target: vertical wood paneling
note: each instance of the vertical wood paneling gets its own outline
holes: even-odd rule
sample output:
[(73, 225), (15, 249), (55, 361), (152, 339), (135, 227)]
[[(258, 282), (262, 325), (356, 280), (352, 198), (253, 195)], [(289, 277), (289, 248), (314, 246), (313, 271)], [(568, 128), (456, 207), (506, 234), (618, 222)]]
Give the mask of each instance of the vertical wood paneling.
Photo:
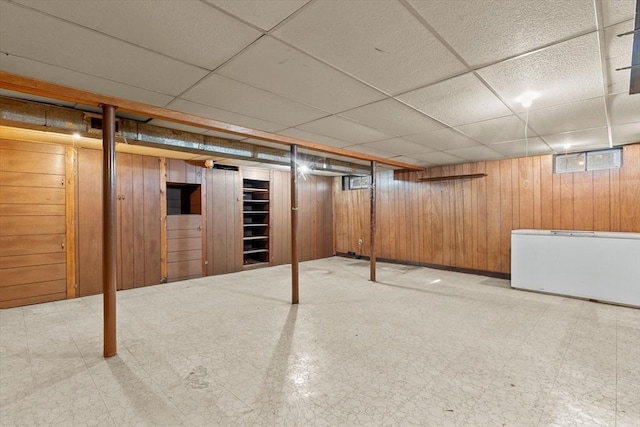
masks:
[[(119, 289), (124, 289), (160, 283), (162, 275), (160, 245), (161, 234), (160, 197), (164, 195), (160, 190), (160, 158), (118, 153), (117, 157), (118, 219), (118, 249), (117, 264)], [(97, 150), (79, 149), (78, 158), (78, 276), (79, 293), (82, 296), (102, 293), (102, 275), (100, 266), (102, 261), (102, 209), (101, 160), (102, 152)]]
[(621, 231), (637, 231), (635, 225), (640, 223), (640, 150), (637, 145), (634, 146), (625, 146), (623, 154), (624, 162), (624, 166), (620, 171), (620, 192), (625, 196), (621, 198), (620, 209), (620, 216), (623, 221), (621, 227)]
[(316, 184), (316, 202), (317, 222), (315, 227), (316, 233), (316, 258), (331, 257), (334, 253), (334, 244), (331, 231), (333, 226), (333, 197), (332, 186), (333, 180), (325, 177), (318, 177)]
[(573, 215), (574, 189), (573, 180), (574, 182), (574, 174), (564, 173), (566, 174), (560, 174), (560, 216), (561, 214), (560, 223), (560, 228), (566, 230), (572, 230), (574, 221)]
[(553, 173), (551, 183), (552, 181), (552, 229), (562, 230), (562, 201), (561, 197), (562, 179), (562, 175)]
[[(427, 184), (431, 190), (432, 204), (433, 208), (430, 238), (432, 250), (432, 255), (433, 263), (444, 265), (444, 229), (443, 227), (444, 219), (443, 182), (432, 182)], [(441, 176), (441, 170), (434, 170), (431, 176)], [(393, 258), (393, 253), (391, 248), (389, 248), (389, 258)]]
[[(144, 201), (144, 194), (145, 190), (144, 181), (144, 173), (143, 156), (137, 155), (132, 155), (131, 159), (132, 179), (133, 185), (131, 202), (133, 202), (132, 210), (133, 220), (133, 254), (131, 262), (133, 263), (133, 281), (134, 287), (140, 287), (145, 286), (145, 226), (145, 207), (144, 203), (134, 202), (132, 201)], [(163, 192), (161, 196), (166, 197), (166, 192)], [(165, 233), (161, 232), (161, 236)]]
[(144, 228), (145, 250), (145, 285), (157, 284), (161, 282), (160, 223), (161, 225), (160, 210), (160, 197), (162, 193), (160, 191), (160, 159), (153, 157), (148, 157), (143, 157), (144, 181)]
[[(473, 181), (478, 190), (477, 196), (472, 199), (477, 202), (477, 213), (476, 211), (477, 220), (474, 224), (474, 228), (477, 232), (476, 249), (476, 263), (473, 267), (480, 270), (488, 270), (488, 257), (487, 230), (488, 226), (487, 219), (487, 180), (483, 179), (478, 179)], [(487, 173), (487, 163), (483, 162), (477, 164), (476, 173)]]
[(231, 273), (242, 270), (242, 223), (241, 198), (242, 193), (240, 175), (239, 171), (212, 169), (207, 172), (207, 206), (206, 210), (207, 218), (207, 275)]
[(545, 156), (540, 156), (540, 198), (541, 222), (540, 227), (543, 229), (550, 229), (554, 228), (554, 214), (553, 181), (553, 158), (550, 154)]
[[(620, 212), (621, 214), (621, 201), (620, 174), (620, 170), (616, 169), (617, 170), (610, 170), (609, 193), (610, 191), (610, 225), (611, 231), (621, 231), (622, 229)], [(637, 145), (633, 147), (639, 147)]]
[(573, 174), (574, 178), (573, 186), (573, 223), (572, 228), (578, 230), (594, 230), (594, 216), (593, 193), (593, 172), (583, 172)]
[[(474, 194), (472, 180), (466, 179), (461, 181), (462, 187), (463, 231), (461, 238), (458, 242), (463, 253), (461, 265), (465, 268), (473, 268), (474, 262), (474, 253), (477, 246), (473, 224), (474, 207), (472, 202)], [(462, 166), (462, 174), (468, 174), (472, 173), (472, 166), (475, 173), (475, 165), (466, 164)]]
[[(510, 246), (511, 230), (519, 228), (617, 231), (640, 232), (640, 143), (624, 147), (623, 168), (570, 174), (554, 174), (552, 155), (432, 168), (419, 174), (425, 177), (447, 176), (462, 173), (486, 173), (486, 177), (470, 180), (437, 181), (416, 183), (417, 175), (409, 173), (380, 173), (378, 177), (379, 201), (378, 213), (379, 221), (378, 235), (379, 257), (409, 261), (415, 258), (418, 247), (419, 262), (505, 273), (510, 273)], [(361, 231), (357, 224), (344, 227), (346, 211), (350, 217), (369, 212), (366, 200), (350, 195), (358, 191), (341, 191), (339, 185), (334, 185), (336, 231), (340, 230), (337, 252), (347, 252)]]
[(500, 160), (500, 209), (494, 213), (500, 216), (501, 220), (500, 244), (501, 248), (500, 253), (500, 271), (510, 272), (510, 248), (511, 232), (513, 228), (513, 186), (512, 182), (513, 174), (513, 161), (509, 160)]
[(117, 153), (117, 202), (118, 238), (117, 289), (129, 289), (133, 287), (134, 281), (134, 273), (133, 250), (134, 223), (133, 218), (133, 180), (132, 163), (132, 155), (125, 153)]
[(102, 162), (102, 152), (97, 150), (82, 149), (78, 149), (78, 279), (79, 295), (84, 296), (102, 293)]
[(601, 171), (594, 171), (593, 176), (593, 194), (594, 216), (594, 224), (593, 229), (596, 231), (605, 231), (610, 230), (611, 226), (610, 217), (611, 208), (610, 185), (610, 170), (603, 170)]
[(533, 204), (533, 229), (539, 229), (543, 227), (541, 227), (542, 221), (542, 216), (541, 207), (542, 203), (541, 188), (541, 156), (537, 156), (532, 158), (532, 182)]
[(535, 178), (533, 168), (533, 159), (530, 157), (518, 159), (518, 172), (517, 193), (519, 193), (519, 211), (517, 227), (521, 229), (530, 229), (534, 228), (534, 211), (535, 213), (534, 192)]

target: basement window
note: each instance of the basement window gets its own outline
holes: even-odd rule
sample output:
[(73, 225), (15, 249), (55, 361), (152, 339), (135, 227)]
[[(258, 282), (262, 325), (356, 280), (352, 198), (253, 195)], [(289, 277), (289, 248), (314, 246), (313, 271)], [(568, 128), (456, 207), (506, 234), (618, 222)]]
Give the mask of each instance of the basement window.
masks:
[(173, 215), (196, 214), (201, 214), (201, 186), (197, 184), (189, 184), (167, 183), (167, 190), (166, 194), (167, 200), (167, 215)]
[(347, 176), (342, 176), (342, 190), (348, 190), (367, 189), (370, 187), (371, 181), (371, 176), (367, 175), (363, 176), (356, 176), (351, 175)]
[(616, 148), (576, 153), (557, 155), (554, 160), (554, 173), (560, 173), (579, 172), (620, 168), (622, 164), (622, 148)]

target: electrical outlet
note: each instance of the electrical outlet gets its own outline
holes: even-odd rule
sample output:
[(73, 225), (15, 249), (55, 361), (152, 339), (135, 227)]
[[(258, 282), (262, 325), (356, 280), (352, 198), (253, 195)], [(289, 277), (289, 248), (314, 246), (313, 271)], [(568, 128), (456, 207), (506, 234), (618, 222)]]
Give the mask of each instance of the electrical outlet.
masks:
[(362, 246), (363, 242), (363, 239), (361, 238), (359, 239), (358, 240), (358, 245), (361, 246)]

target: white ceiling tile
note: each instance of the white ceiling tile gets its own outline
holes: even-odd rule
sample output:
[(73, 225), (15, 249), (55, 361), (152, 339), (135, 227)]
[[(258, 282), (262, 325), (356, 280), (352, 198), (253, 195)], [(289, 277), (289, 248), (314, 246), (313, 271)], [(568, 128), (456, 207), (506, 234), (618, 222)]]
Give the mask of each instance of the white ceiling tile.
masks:
[(445, 127), (442, 124), (409, 107), (394, 99), (387, 99), (350, 110), (339, 115), (358, 122), (367, 126), (372, 127), (393, 136), (401, 136), (429, 131), (439, 129)]
[(514, 158), (517, 157), (525, 157), (529, 155), (538, 155), (551, 153), (551, 151), (547, 145), (539, 138), (535, 137), (533, 138), (523, 139), (501, 143), (491, 144), (490, 147), (494, 150), (508, 157)]
[(14, 4), (0, 3), (0, 51), (9, 54), (49, 64), (141, 88), (171, 95), (177, 95), (206, 75), (205, 70), (132, 45), (113, 38)]
[(463, 159), (467, 161), (476, 162), (491, 160), (495, 160), (504, 158), (504, 156), (488, 146), (480, 145), (480, 146), (461, 148), (451, 150), (447, 150), (446, 153), (450, 154)]
[(314, 120), (327, 115), (325, 112), (291, 101), (257, 88), (214, 74), (209, 76), (181, 96), (184, 99), (206, 105), (234, 112), (263, 120), (288, 126), (294, 126)]
[(617, 145), (623, 144), (634, 143), (640, 143), (640, 122), (636, 122), (620, 125), (612, 126), (612, 131), (613, 143)]
[(632, 61), (632, 55), (630, 53), (626, 55), (622, 55), (618, 57), (612, 58), (606, 60), (609, 87), (608, 88), (608, 94), (624, 93), (628, 94), (630, 85), (630, 69), (622, 69), (630, 66)]
[(369, 144), (359, 144), (357, 145), (353, 145), (345, 147), (345, 149), (365, 154), (370, 155), (386, 158), (397, 156), (398, 155), (391, 152), (378, 149), (369, 146)]
[(494, 143), (515, 140), (524, 137), (525, 126), (524, 122), (514, 115), (510, 115), (494, 119), (487, 120), (456, 127), (456, 129), (484, 143)]
[(0, 57), (0, 70), (7, 72), (79, 89), (103, 95), (111, 96), (156, 106), (164, 106), (173, 99), (171, 96), (123, 84), (102, 78), (69, 70), (64, 68), (46, 64), (14, 56), (4, 56)]
[(449, 128), (403, 137), (406, 139), (436, 150), (448, 150), (456, 148), (470, 147), (480, 145), (479, 143)]
[(300, 139), (306, 141), (313, 142), (330, 146), (342, 148), (353, 144), (350, 142), (332, 138), (328, 136), (315, 133), (296, 128), (291, 128), (278, 132), (279, 134), (289, 136)]
[(633, 46), (633, 36), (629, 35), (620, 37), (617, 35), (634, 30), (634, 20), (630, 18), (630, 20), (622, 22), (616, 25), (606, 28), (604, 32), (605, 34), (605, 44), (604, 49), (606, 58), (615, 58), (624, 55), (628, 55), (632, 52)]
[(350, 142), (355, 144), (371, 142), (389, 138), (391, 136), (370, 128), (359, 124), (337, 116), (330, 116), (302, 125), (297, 128), (328, 136), (336, 139)]
[[(605, 104), (604, 97), (598, 97), (596, 98), (588, 99), (550, 107), (533, 110), (529, 112), (529, 126), (540, 135), (544, 135), (606, 126)], [(526, 116), (523, 112), (520, 116), (524, 121)]]
[(397, 98), (450, 126), (456, 126), (511, 114), (510, 110), (478, 79), (471, 72), (451, 79), (407, 93)]
[(425, 27), (398, 2), (384, 1), (353, 1), (337, 3), (332, 1), (314, 2), (274, 32), (276, 36), (349, 73), (356, 76), (389, 94), (397, 94), (463, 72), (465, 68)]
[(270, 37), (264, 37), (228, 64), (216, 72), (225, 76), (274, 93), (286, 98), (293, 100), (333, 113), (340, 112), (360, 105), (369, 103), (383, 98), (383, 94), (352, 78)]
[(547, 0), (524, 1), (472, 0), (453, 6), (451, 1), (434, 1), (410, 0), (411, 4), (440, 35), (469, 63), (473, 66), (485, 65), (532, 50), (563, 39), (596, 29), (595, 12), (592, 0), (579, 0), (569, 1)]
[(19, 0), (19, 2), (47, 13), (163, 54), (211, 70), (220, 65), (262, 35), (260, 32), (199, 1), (122, 1), (115, 3), (111, 1), (43, 0)]
[(603, 16), (604, 25), (608, 27), (619, 22), (633, 18), (635, 14), (635, 0), (602, 0)]
[(180, 99), (176, 99), (166, 107), (170, 110), (179, 111), (228, 123), (247, 127), (253, 129), (271, 132), (276, 132), (285, 128), (285, 126), (254, 118), (212, 107)]
[(410, 156), (416, 160), (425, 162), (430, 165), (439, 165), (454, 164), (463, 163), (466, 161), (459, 157), (443, 152), (436, 151), (428, 153), (420, 154)]
[(398, 157), (393, 157), (393, 160), (410, 164), (424, 167), (428, 167), (434, 165), (426, 161), (415, 158), (415, 156), (410, 157), (404, 156), (396, 156)]
[(640, 95), (630, 95), (626, 93), (619, 94), (609, 96), (611, 109), (610, 114), (612, 124), (640, 123)]
[(434, 150), (420, 144), (399, 138), (393, 138), (385, 140), (368, 143), (365, 146), (389, 152), (398, 155), (412, 156), (413, 154), (429, 152)]
[(265, 30), (269, 30), (286, 18), (310, 0), (264, 0), (260, 1), (252, 0), (206, 0), (206, 1), (219, 7), (243, 20), (259, 27)]
[(603, 86), (597, 35), (593, 33), (555, 45), (547, 49), (532, 54), (507, 61), (479, 70), (480, 74), (515, 111), (525, 111), (519, 101), (519, 97), (524, 93), (530, 91), (537, 92), (540, 96), (533, 101), (533, 108), (538, 108), (566, 103), (582, 99), (592, 98), (603, 95)]
[(608, 134), (606, 126), (602, 128), (593, 129), (550, 135), (545, 135), (544, 138), (552, 149), (559, 153), (568, 151), (572, 151), (590, 148), (605, 148), (609, 146)]

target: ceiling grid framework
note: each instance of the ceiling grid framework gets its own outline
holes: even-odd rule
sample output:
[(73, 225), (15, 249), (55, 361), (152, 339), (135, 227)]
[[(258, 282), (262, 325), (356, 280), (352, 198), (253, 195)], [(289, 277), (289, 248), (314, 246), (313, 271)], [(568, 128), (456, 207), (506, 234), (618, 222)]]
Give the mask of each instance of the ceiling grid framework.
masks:
[[(274, 0), (266, 2), (218, 0), (172, 0), (164, 2), (78, 2), (71, 0), (0, 0), (0, 70), (7, 72), (305, 140), (423, 166), (428, 166), (598, 148), (640, 142), (640, 94), (628, 95), (629, 70), (615, 71), (631, 64), (632, 38), (616, 36), (634, 29), (635, 0), (547, 0), (531, 1), (467, 0), (461, 8), (443, 0), (397, 0), (336, 2), (329, 0)], [(229, 135), (155, 119), (149, 123), (216, 136)], [(519, 105), (518, 99), (527, 89), (539, 94), (528, 109)], [(2, 89), (0, 96), (26, 97)]]

